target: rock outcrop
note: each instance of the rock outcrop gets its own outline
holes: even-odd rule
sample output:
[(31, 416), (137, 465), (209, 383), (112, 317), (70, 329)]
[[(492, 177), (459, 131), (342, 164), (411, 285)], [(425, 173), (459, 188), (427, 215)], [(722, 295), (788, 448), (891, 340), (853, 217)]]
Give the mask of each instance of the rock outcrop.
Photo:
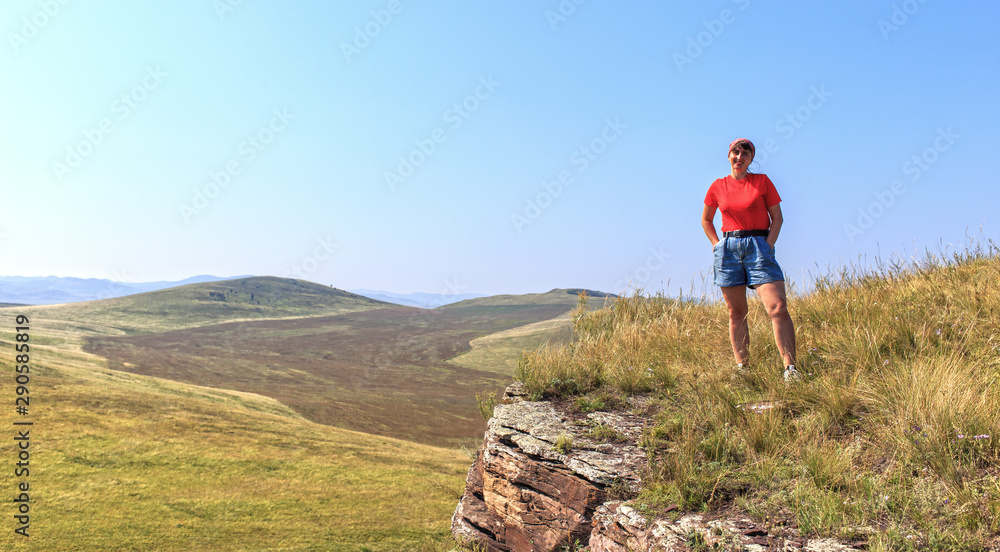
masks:
[(595, 513), (593, 522), (594, 528), (589, 538), (587, 551), (595, 552), (686, 551), (696, 548), (711, 550), (762, 552), (773, 550), (815, 552), (841, 552), (854, 551), (854, 547), (828, 539), (800, 539), (794, 530), (789, 529), (784, 536), (773, 535), (762, 525), (748, 518), (740, 516), (730, 516), (712, 519), (696, 514), (685, 515), (674, 521), (658, 520), (651, 523), (626, 503), (612, 502), (601, 506)]
[[(485, 544), (490, 551), (557, 550), (560, 546), (586, 543), (590, 537), (594, 512), (614, 494), (638, 488), (646, 454), (635, 445), (642, 431), (642, 419), (634, 416), (596, 412), (573, 419), (550, 403), (525, 401), (516, 385), (507, 390), (506, 397), (512, 403), (498, 405), (488, 425), (485, 440), (469, 472), (466, 490), (453, 517), (452, 530), (457, 539)], [(606, 435), (621, 435), (624, 443), (602, 442), (594, 428), (603, 428)]]
[(518, 383), (505, 392), (506, 403), (497, 406), (489, 423), (485, 439), (468, 474), (467, 487), (452, 519), (452, 533), (458, 540), (492, 552), (587, 550), (594, 552), (623, 552), (688, 550), (702, 546), (717, 550), (767, 550), (831, 552), (855, 550), (850, 546), (825, 539), (813, 540), (798, 538), (794, 528), (783, 528), (777, 536), (759, 523), (742, 516), (714, 517), (688, 514), (673, 520), (647, 520), (624, 499), (638, 490), (648, 466), (645, 453), (638, 447), (646, 417), (630, 413), (645, 410), (642, 398), (633, 398), (630, 407), (620, 412), (575, 413), (551, 403), (527, 401)]

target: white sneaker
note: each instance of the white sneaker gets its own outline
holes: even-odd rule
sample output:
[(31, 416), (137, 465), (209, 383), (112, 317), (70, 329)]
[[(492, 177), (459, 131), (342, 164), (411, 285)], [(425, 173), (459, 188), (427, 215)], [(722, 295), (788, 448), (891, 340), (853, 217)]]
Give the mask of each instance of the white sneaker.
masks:
[(801, 375), (792, 364), (786, 367), (784, 374), (784, 380), (786, 383), (794, 381), (801, 381)]

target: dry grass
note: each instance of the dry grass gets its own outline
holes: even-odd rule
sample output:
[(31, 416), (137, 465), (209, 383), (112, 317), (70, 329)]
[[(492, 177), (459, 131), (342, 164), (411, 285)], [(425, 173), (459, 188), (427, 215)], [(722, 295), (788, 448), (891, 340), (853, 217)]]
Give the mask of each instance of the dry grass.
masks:
[(750, 316), (752, 355), (747, 372), (734, 374), (725, 308), (721, 303), (634, 295), (596, 312), (577, 311), (574, 316), (575, 338), (571, 345), (530, 350), (521, 358), (516, 375), (536, 397), (577, 395), (580, 402), (600, 394), (654, 393), (662, 408), (643, 441), (653, 463), (653, 475), (640, 499), (650, 516), (671, 503), (691, 511), (739, 507), (775, 524), (792, 523), (805, 533), (868, 541), (869, 550), (981, 550), (1000, 547), (1000, 296), (1000, 256), (991, 241), (951, 255), (930, 255), (918, 262), (895, 262), (869, 270), (849, 269), (817, 281), (814, 292), (790, 299), (790, 310), (797, 329), (799, 366), (805, 381), (785, 385), (768, 318), (754, 298)]

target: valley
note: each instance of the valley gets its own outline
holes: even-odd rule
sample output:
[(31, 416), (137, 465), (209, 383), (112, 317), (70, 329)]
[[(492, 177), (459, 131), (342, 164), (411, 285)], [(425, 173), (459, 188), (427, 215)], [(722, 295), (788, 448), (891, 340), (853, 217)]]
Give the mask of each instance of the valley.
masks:
[[(0, 316), (29, 318), (31, 331), (31, 540), (17, 542), (11, 526), (0, 534), (0, 548), (72, 551), (291, 550), (447, 550), (454, 546), (448, 525), (484, 426), (474, 395), (508, 385), (521, 350), (569, 338), (567, 312), (577, 304), (577, 294), (567, 289), (541, 294), (473, 299), (430, 310), (388, 304), (324, 286), (278, 278), (251, 278), (198, 284), (93, 302), (0, 308)], [(0, 441), (0, 459), (17, 457), (15, 441)], [(0, 410), (0, 425), (11, 427), (16, 413), (10, 408)], [(14, 336), (0, 335), (0, 350), (14, 351)]]

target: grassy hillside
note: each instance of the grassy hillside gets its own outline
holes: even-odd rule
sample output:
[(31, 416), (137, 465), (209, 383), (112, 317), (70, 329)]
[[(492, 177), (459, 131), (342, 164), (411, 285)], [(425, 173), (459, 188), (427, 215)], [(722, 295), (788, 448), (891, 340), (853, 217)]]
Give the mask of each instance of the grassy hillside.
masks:
[(40, 320), (50, 321), (50, 326), (76, 329), (80, 331), (116, 335), (129, 335), (173, 330), (236, 320), (266, 319), (329, 315), (386, 307), (392, 305), (333, 288), (299, 280), (271, 277), (253, 277), (231, 280), (193, 284), (157, 291), (97, 301), (45, 306), (22, 307), (20, 312), (28, 312)]
[(536, 397), (569, 397), (581, 408), (612, 407), (623, 393), (650, 393), (658, 400), (643, 443), (654, 467), (638, 500), (649, 517), (675, 510), (713, 513), (733, 508), (750, 513), (776, 530), (791, 524), (804, 533), (866, 543), (867, 550), (1000, 550), (1000, 329), (1000, 258), (996, 246), (880, 271), (847, 271), (819, 281), (815, 293), (790, 299), (789, 308), (797, 329), (799, 369), (805, 376), (802, 382), (785, 384), (769, 321), (756, 299), (751, 306), (752, 358), (746, 372), (735, 372), (724, 305), (663, 298), (622, 297), (607, 309), (574, 316), (575, 342), (530, 352), (516, 374)]
[[(449, 521), (471, 459), (454, 449), (435, 448), (311, 423), (278, 401), (256, 395), (206, 388), (109, 370), (100, 358), (80, 352), (65, 329), (55, 333), (31, 319), (31, 406), (32, 434), (30, 467), (31, 513), (30, 540), (14, 536), (13, 506), (8, 499), (0, 536), (1, 550), (102, 551), (354, 551), (445, 550), (450, 544)], [(0, 410), (0, 423), (7, 435), (0, 443), (0, 458), (5, 459), (4, 492), (13, 497), (13, 466), (17, 453), (13, 439), (13, 389), (4, 385), (9, 405)], [(12, 334), (4, 332), (0, 346), (13, 360)], [(13, 313), (8, 311), (8, 324), (14, 328)]]
[(470, 343), (471, 349), (447, 360), (450, 363), (472, 369), (492, 372), (506, 379), (515, 372), (518, 359), (524, 351), (534, 350), (539, 347), (567, 343), (573, 340), (573, 322), (568, 313), (559, 317), (498, 332), (474, 339)]
[[(510, 340), (540, 340), (565, 331), (566, 319), (534, 325), (564, 315), (574, 298), (508, 301), (503, 305), (468, 305), (446, 311), (391, 307), (337, 290), (287, 280), (255, 278), (197, 285), (86, 304), (2, 309), (13, 327), (17, 313), (30, 317), (31, 397), (31, 438), (31, 539), (15, 539), (11, 516), (0, 533), (0, 549), (161, 551), (200, 550), (444, 550), (454, 546), (449, 533), (450, 516), (463, 487), (470, 456), (456, 448), (426, 446), (413, 441), (478, 444), (483, 424), (474, 398), (477, 392), (509, 383), (511, 363), (521, 351)], [(447, 362), (471, 347), (503, 366), (474, 367)], [(15, 458), (15, 442), (0, 441), (0, 458)], [(0, 409), (0, 426), (13, 427), (14, 409)], [(14, 354), (11, 334), (0, 336), (0, 347)], [(82, 350), (88, 342), (112, 360)], [(379, 435), (342, 429), (355, 426)], [(337, 427), (312, 422), (322, 418)]]
[[(470, 348), (469, 342), (482, 336), (559, 316), (567, 311), (566, 304), (529, 304), (428, 310), (406, 307), (385, 308), (332, 316), (219, 324), (189, 329), (132, 336), (96, 336), (87, 338), (85, 350), (109, 359), (109, 367), (126, 372), (155, 376), (193, 384), (251, 392), (278, 399), (311, 421), (359, 431), (438, 445), (454, 445), (481, 438), (485, 425), (478, 412), (475, 395), (485, 389), (498, 389), (509, 383), (512, 372), (507, 368), (470, 368), (445, 361)], [(508, 351), (516, 359), (517, 351)]]
[(497, 295), (461, 301), (438, 307), (442, 310), (465, 309), (469, 310), (479, 307), (512, 306), (517, 305), (560, 305), (570, 309), (577, 305), (579, 294), (586, 293), (591, 299), (592, 305), (598, 307), (603, 305), (605, 299), (610, 299), (615, 296), (603, 292), (580, 289), (554, 289), (548, 292), (544, 293), (513, 295)]

